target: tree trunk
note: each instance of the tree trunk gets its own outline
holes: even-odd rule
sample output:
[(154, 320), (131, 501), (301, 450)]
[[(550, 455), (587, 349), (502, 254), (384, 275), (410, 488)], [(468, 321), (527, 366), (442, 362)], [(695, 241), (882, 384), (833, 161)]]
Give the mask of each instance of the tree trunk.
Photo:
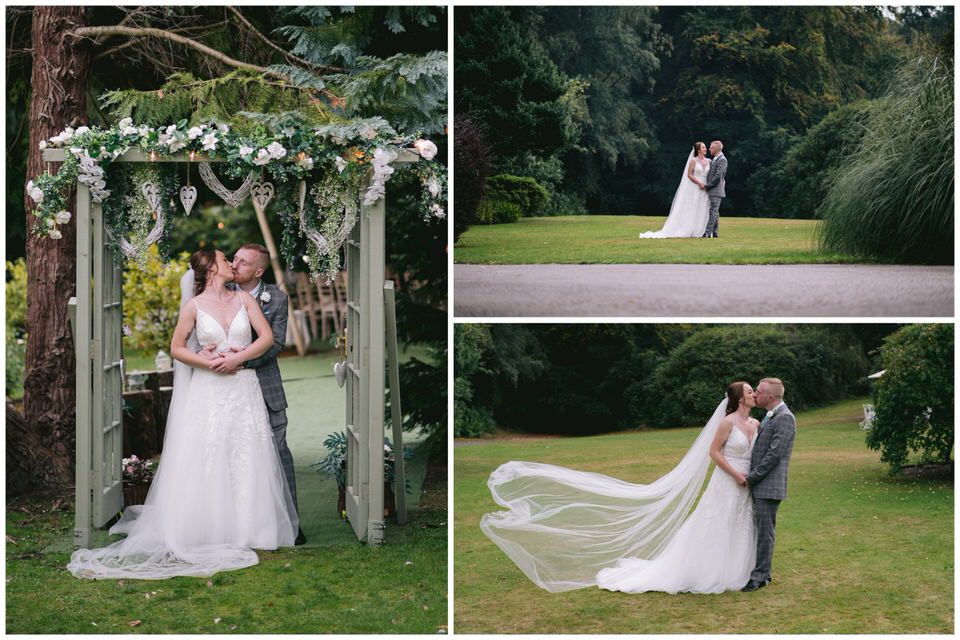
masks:
[(70, 461), (53, 453), (28, 426), (20, 413), (8, 401), (6, 408), (6, 496), (11, 497), (37, 492), (61, 492), (71, 484)]
[[(39, 457), (53, 455), (66, 463), (62, 465), (49, 464), (48, 469), (67, 474), (62, 483), (71, 483), (70, 469), (75, 463), (75, 366), (74, 347), (68, 320), (68, 300), (75, 290), (76, 256), (76, 218), (60, 228), (63, 236), (60, 240), (40, 239), (29, 233), (36, 219), (32, 216), (33, 202), (27, 197), (27, 261), (28, 277), (26, 322), (28, 331), (25, 370), (24, 419), (26, 429), (44, 445), (33, 454)], [(31, 38), (33, 53), (29, 123), (30, 136), (27, 176), (34, 177), (47, 169), (38, 146), (40, 141), (57, 134), (67, 125), (86, 121), (85, 98), (89, 72), (89, 48), (67, 32), (86, 23), (84, 8), (72, 6), (37, 6), (33, 9)]]

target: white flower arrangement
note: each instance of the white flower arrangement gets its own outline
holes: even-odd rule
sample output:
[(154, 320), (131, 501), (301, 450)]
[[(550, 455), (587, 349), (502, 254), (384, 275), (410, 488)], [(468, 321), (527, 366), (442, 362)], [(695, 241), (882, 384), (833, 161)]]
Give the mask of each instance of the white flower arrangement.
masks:
[(263, 303), (269, 303), (272, 297), (270, 293), (265, 289), (259, 294), (258, 299)]

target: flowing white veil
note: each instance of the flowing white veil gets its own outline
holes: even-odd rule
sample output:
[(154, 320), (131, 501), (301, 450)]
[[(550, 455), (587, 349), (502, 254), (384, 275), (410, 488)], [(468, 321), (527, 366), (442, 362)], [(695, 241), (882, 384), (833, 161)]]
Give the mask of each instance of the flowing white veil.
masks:
[(678, 187), (673, 198), (668, 216), (662, 228), (657, 231), (650, 231), (639, 234), (639, 238), (700, 237), (703, 233), (707, 223), (709, 201), (705, 193), (701, 193), (700, 188), (687, 178), (687, 173), (690, 162), (694, 159), (694, 153), (692, 149), (684, 163)]
[(597, 585), (596, 576), (601, 569), (612, 567), (622, 558), (652, 559), (661, 553), (691, 512), (710, 465), (709, 449), (718, 427), (726, 413), (727, 401), (725, 397), (676, 468), (649, 485), (633, 484), (595, 473), (576, 471), (548, 464), (514, 461), (503, 464), (490, 475), (488, 485), (495, 501), (509, 510), (483, 515), (480, 525), (484, 533), (503, 550), (534, 583), (552, 593)]

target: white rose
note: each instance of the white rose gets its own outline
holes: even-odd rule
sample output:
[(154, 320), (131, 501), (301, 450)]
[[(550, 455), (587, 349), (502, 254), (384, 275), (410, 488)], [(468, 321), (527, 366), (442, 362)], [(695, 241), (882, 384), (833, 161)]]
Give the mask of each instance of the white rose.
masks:
[(38, 204), (42, 202), (44, 197), (42, 190), (35, 186), (31, 180), (27, 186), (27, 193), (34, 202)]
[(175, 124), (171, 124), (173, 125), (169, 125), (165, 130), (165, 132), (168, 136), (172, 136), (175, 133), (177, 129), (177, 125)]
[(287, 153), (286, 149), (278, 142), (274, 141), (266, 148), (272, 158), (279, 159), (285, 157)]
[(271, 294), (267, 291), (265, 290), (260, 294), (259, 299), (264, 303), (269, 303), (271, 299)]
[(444, 218), (445, 212), (443, 208), (438, 204), (434, 204), (430, 206), (430, 211), (438, 218)]
[(48, 232), (48, 234), (51, 239), (58, 240), (62, 238), (62, 234), (59, 230), (55, 229), (54, 229)]
[(132, 124), (132, 118), (128, 117), (124, 118), (119, 121), (118, 126), (120, 129), (124, 129), (131, 126)]
[(54, 136), (49, 139), (50, 143), (56, 145), (60, 145), (64, 143), (66, 139), (62, 133)]
[(413, 146), (422, 157), (427, 160), (432, 160), (436, 155), (438, 150), (436, 145), (431, 141), (424, 139), (418, 139), (413, 144)]
[(333, 159), (339, 173), (342, 173), (344, 169), (348, 166), (348, 162), (344, 160), (339, 156)]
[(190, 140), (192, 140), (202, 135), (203, 131), (201, 127), (193, 127), (188, 130), (188, 136)]
[(89, 127), (85, 126), (80, 126), (82, 127), (77, 128), (75, 132), (75, 135), (81, 135), (86, 133), (89, 132)]
[(56, 223), (53, 218), (47, 218), (45, 221), (45, 225), (49, 228), (54, 228), (56, 227)]
[(185, 147), (187, 142), (178, 139), (174, 139), (170, 144), (169, 149), (171, 152), (175, 152)]
[(138, 135), (138, 128), (131, 126), (122, 127), (120, 131), (123, 136), (133, 136)]
[(440, 192), (440, 184), (435, 178), (431, 178), (426, 184), (428, 190), (433, 197), (437, 197)]
[(39, 148), (41, 151), (46, 149), (48, 145), (47, 141), (43, 140), (42, 139), (39, 143)]
[(253, 163), (259, 166), (266, 165), (271, 160), (271, 156), (269, 152), (265, 149), (260, 149), (256, 156), (253, 160)]
[(204, 137), (202, 142), (204, 150), (215, 150), (218, 142), (215, 133), (209, 133)]
[(141, 136), (146, 136), (148, 135), (150, 130), (148, 126), (144, 125), (143, 125), (137, 129), (138, 134)]
[(71, 213), (68, 211), (60, 211), (55, 214), (55, 220), (57, 224), (67, 224), (71, 219)]
[(242, 157), (248, 156), (256, 150), (254, 148), (244, 145), (239, 148), (239, 155)]

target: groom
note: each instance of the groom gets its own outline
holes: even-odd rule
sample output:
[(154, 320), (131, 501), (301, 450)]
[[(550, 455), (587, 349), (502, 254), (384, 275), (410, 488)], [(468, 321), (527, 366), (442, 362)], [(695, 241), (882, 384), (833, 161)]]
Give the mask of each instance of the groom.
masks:
[(727, 160), (722, 152), (723, 144), (720, 140), (714, 140), (709, 147), (712, 158), (710, 167), (707, 175), (706, 182), (701, 188), (706, 190), (710, 200), (709, 218), (703, 238), (718, 238), (719, 208), (722, 200), (725, 196), (725, 176), (727, 169)]
[(758, 385), (756, 391), (756, 405), (767, 410), (767, 414), (760, 424), (752, 453), (750, 470), (746, 478), (753, 500), (758, 539), (756, 564), (747, 583), (741, 590), (746, 592), (756, 590), (765, 586), (771, 581), (771, 569), (775, 540), (776, 517), (780, 502), (786, 497), (787, 472), (796, 432), (796, 418), (783, 402), (784, 385), (778, 378), (764, 378)]
[[(250, 242), (236, 251), (232, 265), (234, 273), (234, 285), (247, 292), (259, 302), (273, 333), (274, 343), (262, 356), (243, 363), (239, 362), (235, 353), (223, 354), (212, 369), (222, 374), (233, 374), (240, 366), (256, 371), (268, 413), (274, 439), (294, 507), (299, 515), (293, 459), (286, 442), (287, 419), (285, 410), (288, 406), (282, 384), (277, 358), (285, 344), (288, 315), (287, 297), (276, 285), (263, 282), (261, 277), (270, 264), (269, 251), (261, 245)], [(307, 541), (302, 529), (298, 529), (295, 545), (302, 545)], [(208, 351), (202, 351), (201, 356), (213, 358), (217, 356)]]

